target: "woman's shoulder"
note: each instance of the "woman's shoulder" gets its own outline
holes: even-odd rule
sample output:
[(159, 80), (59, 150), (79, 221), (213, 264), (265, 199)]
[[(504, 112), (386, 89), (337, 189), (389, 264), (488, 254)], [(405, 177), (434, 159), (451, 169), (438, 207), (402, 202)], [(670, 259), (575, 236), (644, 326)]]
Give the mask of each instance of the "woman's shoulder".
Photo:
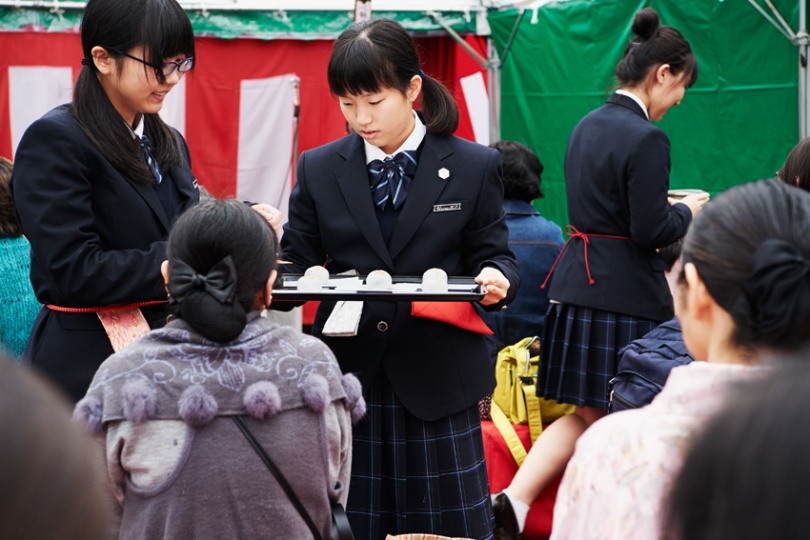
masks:
[(74, 129), (80, 129), (78, 124), (75, 119), (72, 112), (72, 104), (64, 104), (54, 108), (47, 112), (38, 119), (32, 123), (32, 126), (42, 125), (46, 125), (51, 128), (58, 127)]
[(73, 107), (69, 104), (65, 104), (52, 109), (29, 125), (26, 129), (20, 142), (21, 147), (33, 141), (41, 141), (46, 143), (50, 146), (55, 139), (60, 139), (74, 142), (83, 140), (87, 140), (71, 111)]
[(480, 143), (473, 141), (454, 135), (444, 137), (428, 133), (426, 135), (425, 144), (435, 147), (440, 147), (445, 145), (454, 152), (473, 157), (477, 156), (483, 159), (488, 159), (495, 156), (499, 156), (499, 153), (494, 149)]
[(320, 146), (302, 152), (302, 158), (307, 158), (310, 160), (323, 160), (336, 157), (341, 155), (345, 157), (351, 154), (355, 151), (363, 148), (363, 142), (361, 137), (356, 134), (352, 133), (345, 136)]

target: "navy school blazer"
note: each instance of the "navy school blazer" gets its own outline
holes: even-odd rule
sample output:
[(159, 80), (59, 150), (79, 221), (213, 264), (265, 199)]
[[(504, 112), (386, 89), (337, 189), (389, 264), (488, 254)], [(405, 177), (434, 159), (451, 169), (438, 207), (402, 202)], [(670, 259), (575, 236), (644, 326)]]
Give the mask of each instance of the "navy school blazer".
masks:
[[(309, 266), (326, 264), (331, 274), (355, 269), (361, 275), (381, 268), (393, 275), (421, 276), (430, 267), (440, 267), (452, 276), (476, 276), (485, 265), (498, 268), (510, 282), (509, 294), (502, 302), (486, 309), (498, 309), (512, 301), (519, 287), (517, 263), (507, 244), (508, 230), (504, 218), (500, 158), (495, 150), (455, 137), (442, 138), (428, 133), (423, 144), (417, 170), (388, 247), (383, 238), (371, 196), (362, 138), (354, 134), (302, 154), (281, 243), (283, 259), (293, 263), (282, 267), (282, 272), (303, 273)], [(366, 391), (379, 370), (383, 370), (400, 400), (411, 413), (425, 420), (436, 420), (473, 405), (493, 389), (495, 382), (483, 336), (433, 319), (411, 317), (410, 302), (365, 302), (356, 337), (327, 337), (322, 334), (323, 326), (336, 303), (321, 301), (312, 330), (335, 352), (343, 371), (357, 374)], [(450, 172), (446, 180), (438, 174), (443, 168)]]
[[(132, 183), (120, 174), (86, 136), (70, 113), (70, 105), (63, 105), (47, 113), (27, 129), (17, 150), (11, 184), (13, 198), (23, 231), (31, 244), (31, 280), (39, 303), (73, 308), (92, 307), (165, 299), (166, 293), (159, 266), (166, 257), (165, 242), (171, 224), (152, 186)], [(83, 396), (98, 366), (113, 352), (108, 338), (95, 313), (62, 313), (43, 308), (36, 320), (24, 358), (51, 377), (76, 401)], [(199, 201), (199, 189), (188, 164), (164, 171), (164, 180), (174, 183), (180, 200), (178, 214)], [(165, 325), (166, 309), (163, 305), (142, 309), (151, 327)], [(184, 139), (177, 133), (187, 164), (191, 160)]]
[(648, 121), (641, 107), (632, 98), (614, 93), (603, 106), (585, 116), (575, 128), (570, 138), (565, 159), (565, 171), (569, 221), (579, 232), (625, 237), (629, 240), (591, 237), (588, 249), (588, 264), (594, 283), (589, 285), (582, 239), (574, 238), (569, 241), (551, 278), (549, 297), (560, 302), (662, 322), (671, 319), (674, 314), (672, 298), (664, 275), (665, 265), (656, 253), (656, 249), (670, 244), (684, 236), (692, 218), (690, 208), (680, 203), (670, 206), (667, 199), (670, 167), (670, 143), (665, 133)]

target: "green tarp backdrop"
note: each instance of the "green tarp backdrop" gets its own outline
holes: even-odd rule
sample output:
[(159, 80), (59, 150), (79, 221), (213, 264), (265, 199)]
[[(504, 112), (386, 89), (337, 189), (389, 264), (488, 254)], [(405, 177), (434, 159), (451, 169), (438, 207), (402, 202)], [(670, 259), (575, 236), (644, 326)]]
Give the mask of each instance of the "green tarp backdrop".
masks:
[[(536, 11), (526, 10), (517, 28), (502, 69), (501, 138), (523, 141), (538, 153), (545, 167), (542, 186), (546, 197), (534, 203), (545, 216), (561, 225), (567, 224), (563, 163), (568, 138), (575, 125), (583, 116), (603, 103), (614, 83), (613, 70), (630, 38), (633, 15), (647, 6), (657, 9), (663, 23), (679, 29), (691, 44), (699, 63), (699, 77), (695, 86), (688, 90), (680, 106), (672, 108), (658, 125), (668, 134), (672, 148), (671, 188), (701, 188), (714, 193), (736, 184), (773, 176), (798, 140), (798, 50), (745, 0), (655, 1), (627, 0), (574, 0), (547, 4)], [(494, 43), (502, 55), (520, 13), (513, 9), (488, 14)], [(798, 26), (798, 6), (795, 0), (771, 0), (793, 30)]]

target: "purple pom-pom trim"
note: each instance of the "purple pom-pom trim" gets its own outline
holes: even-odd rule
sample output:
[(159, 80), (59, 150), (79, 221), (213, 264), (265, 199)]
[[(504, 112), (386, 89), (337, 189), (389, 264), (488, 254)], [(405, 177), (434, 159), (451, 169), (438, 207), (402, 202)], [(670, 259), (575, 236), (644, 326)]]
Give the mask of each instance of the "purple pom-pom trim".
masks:
[(281, 400), (277, 386), (271, 382), (267, 381), (262, 381), (253, 384), (248, 387), (244, 396), (244, 404), (248, 413), (253, 417), (258, 419), (262, 419), (275, 414), (281, 409)]
[(341, 380), (342, 385), (346, 394), (346, 402), (347, 406), (351, 411), (355, 408), (359, 400), (362, 399), (362, 388), (359, 379), (353, 374), (344, 374)]
[(100, 399), (96, 397), (85, 397), (76, 404), (73, 413), (73, 419), (93, 434), (101, 434), (103, 429), (102, 414), (102, 404)]
[(362, 393), (362, 389), (360, 381), (354, 374), (348, 373), (343, 376), (341, 380), (342, 385), (346, 394), (346, 408), (350, 411), (352, 424), (355, 424), (365, 416), (367, 409), (366, 403)]
[(351, 420), (352, 424), (355, 424), (361, 420), (365, 415), (367, 410), (366, 401), (361, 395), (356, 403), (354, 408), (351, 409)]
[(303, 398), (306, 404), (314, 411), (319, 413), (324, 411), (329, 402), (329, 389), (327, 380), (321, 375), (315, 374), (310, 376), (303, 382), (302, 389)]
[(179, 413), (181, 418), (190, 425), (195, 426), (201, 426), (210, 422), (214, 417), (218, 410), (218, 405), (214, 397), (207, 393), (202, 385), (193, 385), (185, 390), (182, 394), (178, 402)]
[(134, 379), (124, 384), (122, 388), (122, 406), (124, 417), (135, 424), (139, 424), (144, 422), (154, 415), (156, 404), (156, 391), (153, 386), (143, 379)]

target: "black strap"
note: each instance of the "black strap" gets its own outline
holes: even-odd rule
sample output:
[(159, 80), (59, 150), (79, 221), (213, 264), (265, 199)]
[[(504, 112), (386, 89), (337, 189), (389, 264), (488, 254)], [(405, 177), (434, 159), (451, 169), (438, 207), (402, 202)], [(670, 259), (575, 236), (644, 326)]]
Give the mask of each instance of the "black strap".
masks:
[(336, 502), (331, 502), (332, 512), (332, 521), (331, 540), (355, 540), (346, 511), (340, 503)]
[(323, 540), (323, 537), (294, 491), (292, 487), (278, 468), (254, 436), (240, 416), (232, 416), (232, 418), (248, 441), (278, 482), (300, 515), (306, 523), (312, 534), (316, 540)]

